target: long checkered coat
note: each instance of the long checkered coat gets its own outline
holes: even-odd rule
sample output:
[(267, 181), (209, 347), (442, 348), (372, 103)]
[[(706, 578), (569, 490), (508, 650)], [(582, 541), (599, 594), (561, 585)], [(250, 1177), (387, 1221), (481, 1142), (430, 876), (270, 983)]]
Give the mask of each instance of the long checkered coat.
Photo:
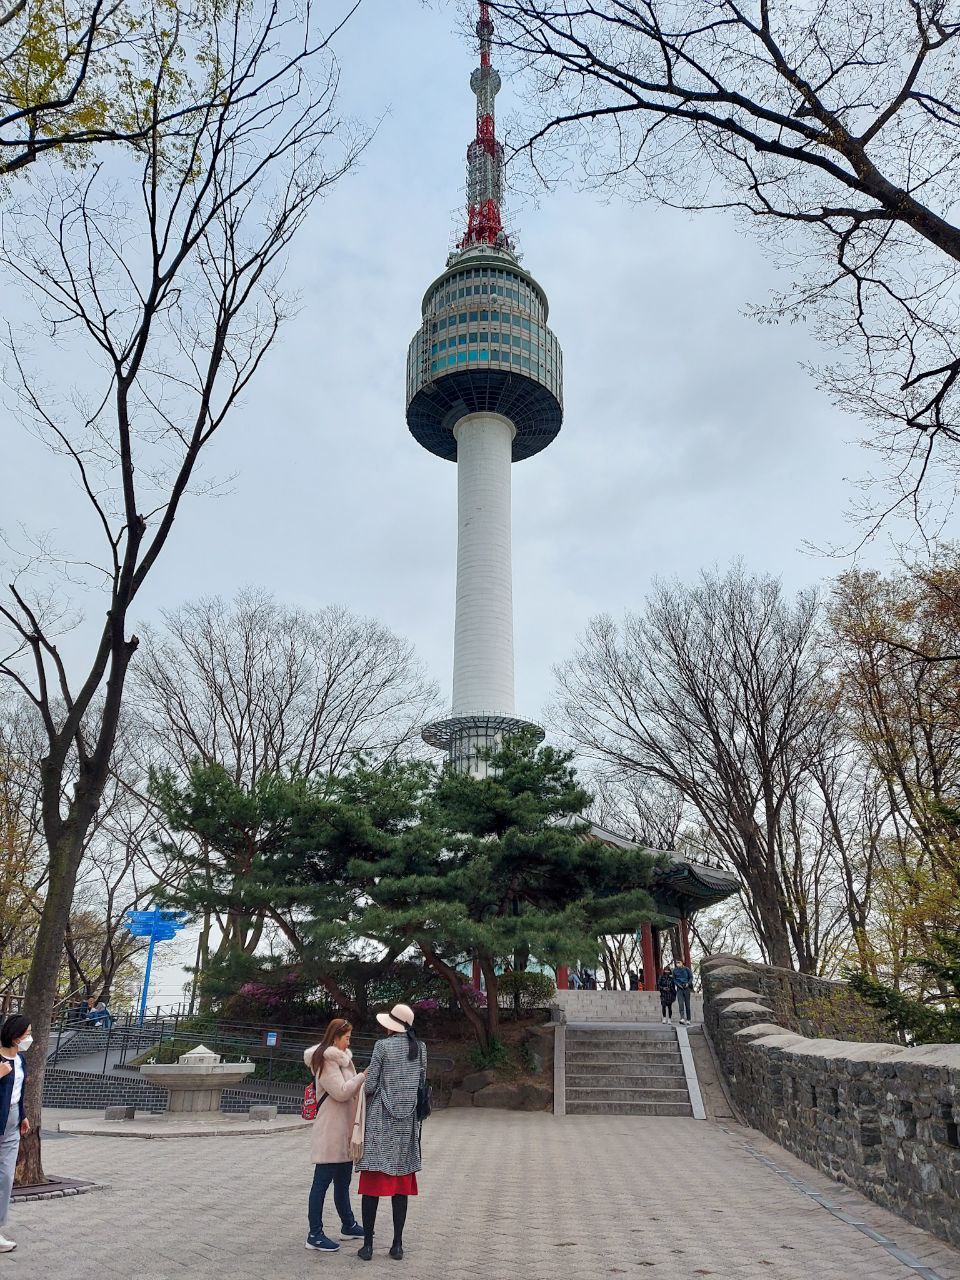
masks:
[(406, 1035), (398, 1034), (376, 1042), (367, 1071), (366, 1082), (367, 1106), (363, 1156), (356, 1166), (359, 1171), (374, 1171), (397, 1176), (419, 1171), (421, 1167), (419, 1123), (416, 1117), (417, 1090), (426, 1073), (426, 1049), (421, 1041), (419, 1058), (411, 1062), (408, 1057), (408, 1040)]

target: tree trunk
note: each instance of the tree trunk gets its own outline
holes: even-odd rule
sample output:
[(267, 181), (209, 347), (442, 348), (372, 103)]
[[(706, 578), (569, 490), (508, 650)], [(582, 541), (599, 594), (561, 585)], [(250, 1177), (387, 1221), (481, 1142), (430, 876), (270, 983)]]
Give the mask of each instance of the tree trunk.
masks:
[(65, 931), (64, 939), (69, 975), (69, 992), (71, 996), (83, 988), (86, 993), (86, 982), (76, 961), (73, 945), (72, 928), (69, 917)]
[(496, 972), (494, 958), (488, 955), (481, 955), (479, 959), (487, 996), (485, 1021), (488, 1044), (498, 1037), (499, 1027), (499, 982)]
[(200, 935), (198, 940), (197, 963), (191, 997), (190, 1016), (194, 1013), (195, 996), (199, 990), (198, 1012), (202, 1015), (210, 1012), (212, 1007), (212, 998), (209, 992), (204, 989), (202, 977), (207, 968), (209, 959), (209, 941), (211, 926), (211, 914), (209, 908), (204, 914)]
[(16, 1185), (39, 1185), (47, 1181), (42, 1167), (40, 1121), (47, 1050), (56, 1002), (57, 983), (78, 869), (82, 855), (84, 831), (76, 823), (67, 828), (58, 843), (50, 849), (50, 875), (25, 992), (24, 1010), (31, 1020), (34, 1044), (26, 1056), (28, 1075), (24, 1085), (25, 1113), (31, 1122), (31, 1133), (21, 1140), (16, 1173)]
[(420, 949), (427, 963), (442, 977), (447, 981), (453, 996), (475, 1034), (480, 1048), (486, 1050), (489, 1046), (489, 1036), (486, 1021), (468, 998), (462, 978), (458, 971), (441, 960), (436, 955), (421, 944)]

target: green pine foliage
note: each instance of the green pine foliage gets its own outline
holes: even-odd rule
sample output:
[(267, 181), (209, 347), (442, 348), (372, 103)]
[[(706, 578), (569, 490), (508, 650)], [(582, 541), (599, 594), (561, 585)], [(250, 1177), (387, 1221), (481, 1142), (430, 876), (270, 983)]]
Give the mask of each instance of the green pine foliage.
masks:
[[(631, 932), (657, 916), (648, 889), (655, 860), (643, 850), (612, 848), (586, 836), (589, 828), (580, 817), (592, 800), (577, 780), (570, 754), (539, 746), (534, 735), (520, 735), (489, 755), (487, 777), (439, 771), (424, 762), (392, 762), (375, 769), (361, 758), (345, 774), (320, 781), (264, 774), (248, 789), (217, 767), (195, 765), (184, 785), (170, 774), (155, 775), (152, 788), (170, 829), (181, 836), (182, 879), (166, 900), (194, 915), (215, 912), (229, 939), (213, 973), (219, 993), (237, 989), (263, 962), (257, 953), (266, 923), (279, 927), (290, 948), (287, 959), (303, 984), (318, 983), (345, 1009), (362, 1013), (356, 993), (402, 961), (417, 956), (446, 983), (486, 1052), (498, 1038), (500, 972), (525, 970), (529, 956), (546, 965), (596, 963), (600, 935)], [(483, 973), (487, 999), (480, 998), (465, 975), (476, 962)]]
[[(592, 799), (578, 782), (570, 754), (538, 746), (534, 734), (513, 738), (488, 756), (489, 772), (485, 778), (446, 770), (421, 798), (420, 821), (399, 837), (386, 856), (356, 863), (355, 872), (365, 882), (368, 901), (358, 921), (361, 933), (395, 945), (404, 938), (418, 946), (431, 966), (445, 978), (484, 1049), (497, 1038), (499, 969), (519, 955), (553, 965), (596, 959), (600, 934), (629, 932), (656, 915), (648, 889), (655, 860), (644, 851), (616, 849), (587, 838), (588, 826), (579, 818)], [(460, 966), (478, 962), (487, 988), (485, 1005), (480, 1007), (465, 988)]]
[(929, 954), (916, 957), (912, 961), (923, 976), (932, 993), (925, 1001), (903, 993), (865, 974), (855, 973), (848, 975), (849, 984), (870, 1004), (879, 1010), (888, 1024), (912, 1043), (960, 1043), (960, 936), (944, 933), (935, 933)]

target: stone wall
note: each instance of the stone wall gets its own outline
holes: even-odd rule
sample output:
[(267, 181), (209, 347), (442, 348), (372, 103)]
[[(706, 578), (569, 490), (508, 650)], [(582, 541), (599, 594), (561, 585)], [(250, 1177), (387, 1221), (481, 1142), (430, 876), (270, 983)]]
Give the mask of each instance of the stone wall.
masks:
[[(797, 1024), (806, 1020), (810, 1031), (820, 1031), (810, 1005), (804, 1004), (817, 981), (768, 969), (729, 957), (717, 957), (703, 964), (706, 1022), (736, 1104), (746, 1121), (810, 1164), (868, 1194), (872, 1199), (954, 1244), (960, 1246), (960, 1045), (931, 1045), (908, 1048), (884, 1041), (799, 1034)], [(825, 1005), (826, 1026), (865, 1030), (857, 997), (838, 983)], [(777, 1025), (780, 1017), (794, 1025)]]
[[(44, 1080), (43, 1107), (101, 1110), (114, 1105), (133, 1105), (140, 1111), (159, 1114), (167, 1110), (168, 1094), (166, 1089), (123, 1075), (95, 1074), (48, 1067)], [(296, 1086), (274, 1086), (224, 1089), (220, 1110), (229, 1113), (245, 1113), (251, 1105), (266, 1103), (277, 1106), (279, 1114), (299, 1114), (302, 1102), (302, 1091)]]
[[(726, 1052), (733, 1029), (728, 1018), (721, 1024), (718, 1014), (723, 1007), (736, 1010), (741, 1004), (759, 1005), (765, 1021), (807, 1037), (825, 1037), (858, 1042), (892, 1042), (893, 1036), (878, 1013), (845, 983), (831, 981), (780, 968), (745, 961), (733, 956), (721, 955), (709, 958), (701, 967), (705, 1023), (715, 1046)], [(741, 1026), (756, 1022), (757, 1008), (742, 1010), (748, 1016), (738, 1021)]]

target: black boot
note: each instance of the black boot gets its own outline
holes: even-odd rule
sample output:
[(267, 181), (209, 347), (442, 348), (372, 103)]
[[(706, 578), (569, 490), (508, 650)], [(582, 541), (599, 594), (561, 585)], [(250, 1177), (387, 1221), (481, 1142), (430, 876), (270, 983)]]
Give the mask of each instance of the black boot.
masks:
[(392, 1210), (394, 1230), (394, 1238), (389, 1254), (390, 1258), (396, 1260), (403, 1260), (402, 1234), (405, 1222), (409, 1198), (405, 1195), (393, 1195), (392, 1200)]
[(357, 1254), (358, 1258), (367, 1261), (372, 1259), (373, 1253), (373, 1240), (375, 1223), (379, 1201), (378, 1197), (365, 1195), (361, 1197), (362, 1222), (364, 1233), (364, 1242)]

